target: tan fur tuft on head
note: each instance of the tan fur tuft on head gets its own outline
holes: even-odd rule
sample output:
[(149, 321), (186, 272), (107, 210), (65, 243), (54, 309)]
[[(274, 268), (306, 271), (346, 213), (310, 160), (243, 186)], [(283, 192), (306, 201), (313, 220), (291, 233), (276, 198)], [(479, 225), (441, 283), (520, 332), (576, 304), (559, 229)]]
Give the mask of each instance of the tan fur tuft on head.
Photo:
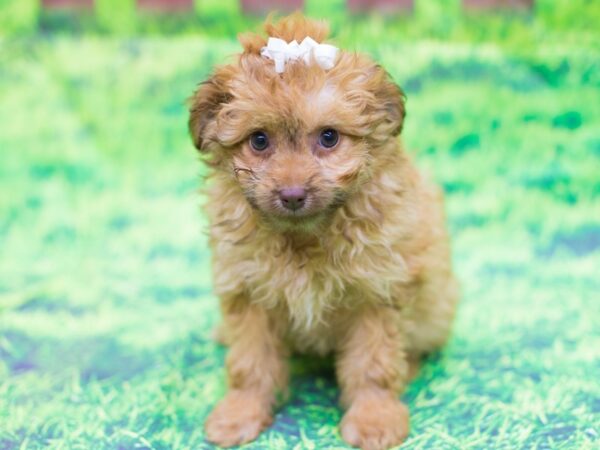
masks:
[(309, 36), (316, 41), (320, 43), (326, 39), (329, 33), (329, 26), (325, 21), (313, 20), (307, 19), (301, 12), (297, 12), (281, 19), (275, 23), (271, 22), (272, 16), (268, 17), (264, 27), (265, 30), (270, 37), (275, 37), (280, 38), (288, 42), (294, 40), (301, 42), (305, 37)]
[[(308, 19), (300, 12), (296, 12), (273, 23), (274, 15), (270, 14), (267, 18), (264, 25), (264, 29), (268, 37), (274, 37), (282, 39), (288, 42), (295, 40), (300, 43), (306, 37), (310, 37), (319, 43), (325, 42), (329, 34), (329, 26), (326, 21), (312, 20)], [(262, 47), (266, 45), (266, 38), (260, 35), (253, 33), (244, 33), (237, 36), (244, 49), (244, 53), (250, 53), (259, 54)]]

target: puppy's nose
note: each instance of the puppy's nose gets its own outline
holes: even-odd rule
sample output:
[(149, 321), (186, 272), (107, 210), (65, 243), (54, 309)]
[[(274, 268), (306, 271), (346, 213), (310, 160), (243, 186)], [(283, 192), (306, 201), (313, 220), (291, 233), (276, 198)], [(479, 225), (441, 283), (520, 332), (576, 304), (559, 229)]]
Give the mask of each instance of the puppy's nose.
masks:
[(306, 192), (304, 188), (300, 187), (293, 187), (289, 188), (285, 188), (279, 191), (279, 195), (283, 206), (290, 210), (295, 211), (303, 207), (306, 199)]

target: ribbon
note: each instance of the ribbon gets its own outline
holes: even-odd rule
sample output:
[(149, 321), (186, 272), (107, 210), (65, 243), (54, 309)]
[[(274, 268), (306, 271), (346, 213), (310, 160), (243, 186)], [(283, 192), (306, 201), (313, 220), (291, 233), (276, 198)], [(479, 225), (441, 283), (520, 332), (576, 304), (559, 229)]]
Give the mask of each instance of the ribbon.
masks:
[(261, 56), (274, 60), (276, 73), (283, 73), (285, 68), (285, 63), (292, 60), (297, 60), (301, 59), (308, 64), (311, 62), (311, 57), (319, 66), (325, 70), (331, 69), (335, 64), (335, 60), (339, 50), (334, 46), (326, 44), (319, 44), (310, 37), (306, 37), (300, 44), (295, 40), (288, 43), (282, 39), (270, 37), (266, 46), (261, 49)]

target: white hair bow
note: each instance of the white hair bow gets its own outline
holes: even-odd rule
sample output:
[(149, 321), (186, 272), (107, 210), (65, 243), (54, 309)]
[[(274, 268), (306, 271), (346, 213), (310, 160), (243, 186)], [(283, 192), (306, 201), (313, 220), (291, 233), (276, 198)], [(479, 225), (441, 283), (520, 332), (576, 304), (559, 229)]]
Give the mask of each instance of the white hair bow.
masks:
[(274, 60), (276, 73), (283, 73), (285, 68), (286, 61), (302, 59), (307, 63), (311, 63), (311, 55), (315, 62), (322, 68), (326, 70), (331, 69), (334, 65), (339, 49), (331, 45), (318, 43), (310, 37), (306, 37), (299, 45), (295, 39), (289, 43), (279, 38), (270, 37), (266, 46), (261, 49), (261, 56)]

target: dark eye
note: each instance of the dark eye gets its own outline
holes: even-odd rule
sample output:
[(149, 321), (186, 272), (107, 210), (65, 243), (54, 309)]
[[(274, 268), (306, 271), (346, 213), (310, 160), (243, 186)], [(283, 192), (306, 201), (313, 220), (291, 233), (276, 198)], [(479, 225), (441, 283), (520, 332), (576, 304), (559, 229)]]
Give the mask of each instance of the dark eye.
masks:
[(250, 139), (250, 144), (254, 150), (259, 151), (264, 151), (268, 147), (269, 143), (267, 135), (263, 131), (258, 131), (251, 134)]
[(326, 129), (321, 132), (319, 139), (319, 144), (326, 148), (331, 148), (335, 146), (338, 142), (339, 138), (338, 132), (333, 129)]

